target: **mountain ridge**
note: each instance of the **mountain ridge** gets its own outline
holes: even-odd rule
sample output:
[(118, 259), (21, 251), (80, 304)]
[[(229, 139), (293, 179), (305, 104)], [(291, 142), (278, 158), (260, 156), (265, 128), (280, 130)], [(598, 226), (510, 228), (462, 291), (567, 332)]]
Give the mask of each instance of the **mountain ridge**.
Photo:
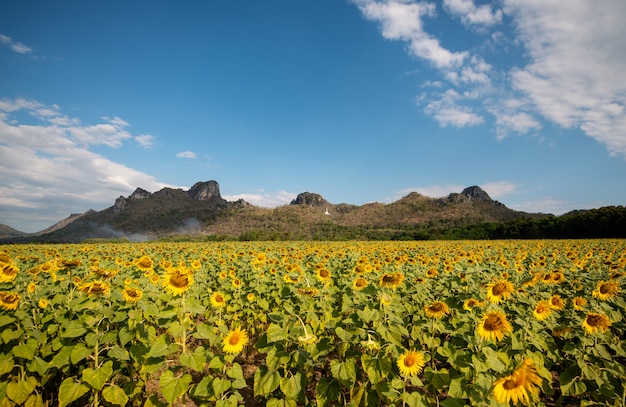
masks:
[(32, 234), (1, 236), (16, 241), (80, 242), (89, 239), (113, 239), (148, 240), (164, 238), (170, 236), (220, 236), (231, 239), (264, 236), (275, 238), (323, 238), (326, 234), (331, 237), (357, 230), (382, 230), (386, 233), (398, 233), (425, 225), (431, 228), (461, 227), (480, 222), (502, 222), (514, 219), (551, 216), (544, 214), (532, 214), (513, 210), (494, 200), (478, 186), (467, 187), (460, 193), (453, 193), (441, 198), (431, 198), (413, 192), (393, 202), (386, 204), (376, 202), (357, 205), (344, 203), (332, 204), (319, 194), (310, 192), (302, 192), (288, 204), (273, 208), (260, 208), (241, 199), (233, 202), (225, 200), (221, 195), (218, 181), (211, 180), (197, 183), (187, 190), (166, 187), (153, 193), (139, 187), (127, 197), (121, 196), (116, 199), (112, 206), (100, 211), (89, 210), (81, 214), (73, 214), (43, 231)]

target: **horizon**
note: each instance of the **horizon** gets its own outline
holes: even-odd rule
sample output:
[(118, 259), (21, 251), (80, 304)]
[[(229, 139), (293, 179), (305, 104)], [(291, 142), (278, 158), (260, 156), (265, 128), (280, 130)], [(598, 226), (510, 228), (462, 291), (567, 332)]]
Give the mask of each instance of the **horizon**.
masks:
[(128, 196), (138, 187), (154, 192), (164, 187), (188, 189), (199, 179), (218, 180), (223, 198), (270, 208), (290, 203), (303, 190), (321, 194), (327, 201), (356, 204), (393, 202), (413, 191), (436, 199), (475, 184), (511, 210), (559, 215), (571, 211), (626, 204), (626, 42), (626, 2), (621, 0), (529, 1), (503, 0), (340, 0), (249, 2), (238, 0), (176, 4), (165, 1), (86, 3), (74, 0), (56, 6), (40, 0), (0, 4), (0, 223), (29, 234), (43, 230), (74, 213), (106, 209), (119, 196)]

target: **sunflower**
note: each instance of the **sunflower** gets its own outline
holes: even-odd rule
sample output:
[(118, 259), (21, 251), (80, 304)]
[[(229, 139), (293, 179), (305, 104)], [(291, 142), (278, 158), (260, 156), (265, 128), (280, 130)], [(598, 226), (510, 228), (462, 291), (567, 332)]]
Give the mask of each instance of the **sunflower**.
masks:
[(248, 343), (249, 339), (246, 331), (241, 329), (238, 327), (229, 332), (224, 338), (222, 342), (223, 347), (223, 351), (227, 353), (238, 353), (242, 351), (244, 346)]
[(430, 267), (426, 272), (426, 274), (425, 274), (427, 278), (433, 278), (437, 277), (439, 273), (437, 269), (433, 267)]
[(331, 277), (331, 272), (325, 268), (321, 268), (316, 271), (316, 277), (320, 282), (325, 283), (329, 282)]
[(450, 313), (449, 307), (444, 302), (436, 301), (424, 307), (424, 310), (427, 317), (437, 319), (442, 319), (446, 315)]
[(125, 287), (122, 292), (122, 296), (125, 301), (131, 303), (135, 303), (140, 299), (142, 298), (143, 294), (143, 292), (139, 289), (131, 287)]
[(487, 299), (491, 302), (497, 304), (503, 300), (509, 297), (515, 290), (514, 285), (510, 281), (506, 280), (500, 280), (500, 281), (493, 283), (487, 285)]
[(618, 282), (613, 280), (608, 281), (600, 281), (597, 285), (595, 289), (592, 293), (593, 296), (601, 300), (608, 300), (618, 294), (622, 290)]
[(407, 376), (413, 376), (419, 374), (426, 363), (425, 358), (423, 352), (420, 352), (412, 350), (408, 350), (401, 355), (400, 355), (396, 362), (401, 374)]
[(225, 300), (224, 296), (220, 293), (218, 292), (214, 292), (210, 297), (210, 302), (213, 307), (219, 308), (225, 306)]
[(358, 278), (353, 281), (353, 288), (357, 290), (361, 290), (368, 286), (368, 281), (363, 278)]
[(36, 291), (37, 285), (34, 281), (31, 281), (27, 286), (27, 291), (30, 293), (34, 293)]
[(96, 280), (94, 281), (80, 284), (78, 287), (79, 290), (83, 292), (89, 296), (94, 295), (108, 295), (110, 292), (110, 285), (102, 280)]
[(255, 295), (256, 294), (251, 292), (246, 295), (247, 300), (250, 302), (254, 301), (256, 297)]
[(588, 313), (582, 324), (582, 326), (588, 334), (593, 334), (606, 331), (611, 325), (610, 319), (606, 316), (602, 314), (596, 313)]
[(16, 277), (20, 270), (19, 268), (12, 264), (6, 264), (0, 268), (0, 283), (9, 282), (13, 281)]
[(533, 311), (533, 315), (537, 320), (542, 321), (546, 319), (552, 314), (553, 308), (551, 302), (547, 300), (543, 300), (538, 302)]
[(463, 309), (467, 311), (471, 311), (473, 308), (478, 307), (482, 307), (483, 303), (480, 301), (476, 299), (472, 298), (465, 300), (463, 304)]
[(21, 298), (18, 293), (10, 292), (0, 292), (0, 308), (9, 311), (17, 309), (19, 301)]
[(562, 299), (560, 295), (556, 294), (550, 298), (550, 302), (551, 306), (554, 310), (560, 311), (564, 309), (566, 305), (566, 301)]
[(539, 387), (542, 381), (538, 374), (536, 369), (531, 359), (525, 359), (520, 366), (509, 375), (499, 379), (493, 384), (493, 394), (497, 402), (507, 404), (511, 401), (515, 404), (521, 403), (525, 405), (529, 405), (533, 399), (538, 397), (540, 388)]
[(575, 310), (580, 311), (584, 309), (588, 302), (586, 298), (578, 296), (578, 297), (573, 298), (572, 303), (573, 306)]
[(380, 301), (381, 305), (385, 306), (391, 304), (392, 298), (389, 294), (385, 293), (384, 293), (380, 295)]
[(304, 295), (307, 296), (314, 297), (318, 294), (318, 290), (314, 288), (308, 287), (302, 287), (297, 289), (298, 294)]
[(400, 272), (394, 273), (387, 273), (382, 275), (379, 280), (379, 285), (382, 287), (388, 287), (394, 289), (398, 287), (402, 283), (404, 279), (404, 275)]
[(154, 264), (153, 260), (149, 257), (145, 255), (144, 255), (135, 261), (135, 266), (141, 270), (146, 271), (144, 270), (152, 269)]
[(193, 275), (189, 270), (182, 268), (178, 268), (174, 269), (170, 269), (162, 279), (162, 284), (167, 292), (175, 296), (180, 295), (189, 289), (194, 282)]
[(47, 299), (43, 299), (43, 298), (38, 301), (38, 306), (43, 309), (45, 309), (48, 305), (49, 303)]
[(242, 281), (238, 278), (233, 278), (231, 281), (232, 286), (235, 288), (240, 288), (242, 285)]
[(490, 312), (484, 315), (478, 325), (477, 330), (478, 335), (484, 339), (498, 342), (513, 331), (512, 325), (508, 322), (504, 313), (500, 311), (493, 311), (495, 312)]

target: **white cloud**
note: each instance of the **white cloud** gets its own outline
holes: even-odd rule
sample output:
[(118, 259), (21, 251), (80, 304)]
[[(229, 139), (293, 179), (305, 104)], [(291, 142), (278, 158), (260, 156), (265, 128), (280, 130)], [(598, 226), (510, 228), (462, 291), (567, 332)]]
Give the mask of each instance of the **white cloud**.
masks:
[(435, 16), (435, 3), (418, 2), (399, 0), (387, 0), (383, 1), (367, 0), (355, 0), (356, 4), (367, 19), (381, 23), (383, 37), (390, 40), (401, 40), (407, 42), (409, 52), (418, 57), (425, 59), (440, 69), (459, 67), (468, 56), (468, 52), (454, 52), (444, 48), (436, 38), (424, 31), (423, 27), (422, 18)]
[(510, 206), (513, 209), (530, 213), (541, 213), (557, 215), (561, 215), (575, 209), (586, 209), (596, 207), (598, 205), (582, 206), (574, 202), (570, 201), (557, 200), (552, 198), (544, 198), (536, 200), (523, 202), (518, 204), (514, 204)]
[(450, 89), (439, 95), (438, 99), (431, 99), (424, 108), (425, 113), (431, 116), (443, 127), (450, 125), (458, 128), (477, 125), (483, 123), (484, 119), (473, 111), (469, 106), (458, 104), (464, 98), (454, 90)]
[(502, 20), (502, 10), (492, 10), (491, 6), (487, 4), (476, 6), (472, 0), (444, 0), (443, 3), (445, 9), (450, 13), (460, 18), (463, 23), (467, 25), (476, 25), (491, 26), (500, 23)]
[(235, 201), (242, 199), (251, 204), (257, 206), (271, 208), (283, 205), (288, 204), (297, 197), (297, 194), (288, 192), (282, 190), (277, 192), (270, 192), (260, 191), (256, 193), (246, 193), (234, 195), (223, 195), (223, 198), (229, 201)]
[(32, 53), (33, 49), (19, 42), (15, 41), (10, 37), (5, 35), (0, 34), (0, 43), (7, 45), (12, 51), (22, 54), (27, 54)]
[[(81, 127), (79, 120), (65, 117), (57, 106), (46, 106), (34, 101), (19, 100), (0, 100), (1, 119), (0, 125), (0, 222), (24, 231), (31, 232), (41, 230), (66, 217), (71, 213), (83, 212), (89, 208), (100, 209), (113, 205), (115, 197), (128, 194), (137, 187), (157, 190), (167, 185), (158, 182), (151, 176), (110, 160), (89, 150), (90, 145), (101, 144), (117, 146), (132, 135), (119, 127), (129, 125), (118, 118), (112, 119), (107, 123)], [(23, 110), (44, 121), (39, 124), (21, 124), (11, 113)], [(59, 123), (71, 124), (65, 126)]]
[(501, 198), (502, 196), (509, 195), (517, 191), (518, 185), (509, 181), (497, 181), (493, 182), (487, 182), (480, 185), (480, 188), (484, 190), (492, 198)]
[(189, 151), (184, 151), (176, 154), (176, 157), (180, 158), (195, 159), (197, 158), (197, 154), (195, 152)]
[(540, 0), (504, 0), (504, 11), (514, 19), (520, 39), (528, 52), (531, 61), (525, 66), (511, 71), (512, 87), (527, 96), (537, 111), (547, 119), (565, 128), (579, 128), (589, 136), (604, 144), (612, 155), (626, 155), (626, 82), (622, 79), (626, 68), (626, 27), (623, 23), (626, 14), (626, 2), (619, 0), (609, 0), (600, 2), (587, 0), (573, 0), (566, 3)]
[(149, 135), (140, 135), (135, 137), (134, 136), (135, 141), (145, 148), (151, 148), (154, 144), (155, 141), (153, 136)]

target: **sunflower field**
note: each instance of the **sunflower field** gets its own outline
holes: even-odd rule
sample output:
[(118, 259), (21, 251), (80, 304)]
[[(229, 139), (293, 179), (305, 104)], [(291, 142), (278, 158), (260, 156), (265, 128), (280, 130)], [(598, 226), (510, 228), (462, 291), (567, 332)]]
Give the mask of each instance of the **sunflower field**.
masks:
[(7, 406), (316, 406), (498, 406), (515, 405), (566, 406), (626, 406), (626, 333), (623, 287), (626, 277), (626, 240), (545, 240), (541, 241), (464, 241), (406, 242), (99, 243), (76, 245), (0, 245), (0, 407)]

